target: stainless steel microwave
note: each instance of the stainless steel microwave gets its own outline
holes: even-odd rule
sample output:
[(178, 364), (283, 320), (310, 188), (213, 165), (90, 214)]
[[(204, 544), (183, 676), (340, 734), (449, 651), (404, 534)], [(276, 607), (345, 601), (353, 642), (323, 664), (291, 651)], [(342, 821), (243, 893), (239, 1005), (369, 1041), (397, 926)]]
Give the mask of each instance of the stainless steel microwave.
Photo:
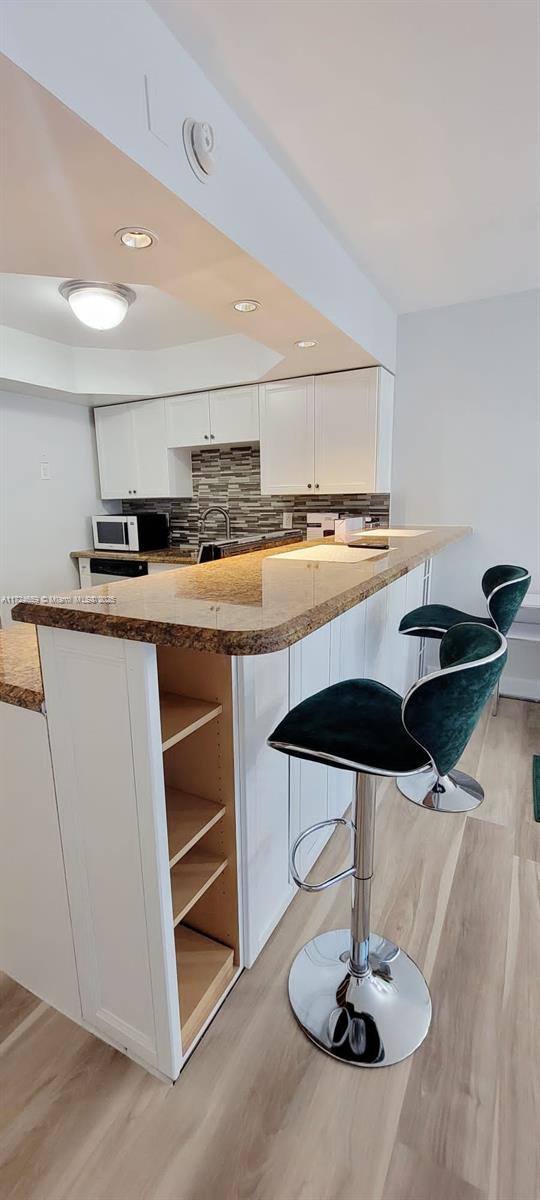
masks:
[(138, 552), (165, 548), (169, 545), (169, 519), (167, 514), (146, 512), (137, 514), (111, 515), (104, 514), (92, 517), (93, 542), (95, 550), (121, 550)]

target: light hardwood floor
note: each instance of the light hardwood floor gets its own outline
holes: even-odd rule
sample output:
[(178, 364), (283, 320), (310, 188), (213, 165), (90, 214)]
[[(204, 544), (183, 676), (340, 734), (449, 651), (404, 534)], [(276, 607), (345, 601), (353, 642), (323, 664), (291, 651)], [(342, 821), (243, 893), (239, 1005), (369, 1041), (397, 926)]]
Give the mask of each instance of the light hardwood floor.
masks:
[[(540, 751), (540, 706), (502, 699), (498, 717), (488, 717), (476, 733), (462, 765), (477, 775), (487, 790), (484, 805), (470, 818), (420, 812), (386, 783), (379, 796), (373, 928), (400, 942), (421, 965), (431, 984), (434, 1014), (428, 1039), (412, 1058), (396, 1067), (369, 1072), (334, 1063), (305, 1040), (290, 1014), (286, 992), (287, 968), (297, 948), (318, 930), (347, 924), (347, 885), (315, 896), (299, 894), (254, 968), (244, 973), (173, 1089), (167, 1087), (5, 979), (2, 994), (2, 1147), (0, 1191), (3, 1200), (285, 1200), (539, 1200), (540, 1191), (540, 826), (532, 821), (531, 755)], [(318, 867), (322, 874), (342, 860), (344, 845), (337, 834)]]

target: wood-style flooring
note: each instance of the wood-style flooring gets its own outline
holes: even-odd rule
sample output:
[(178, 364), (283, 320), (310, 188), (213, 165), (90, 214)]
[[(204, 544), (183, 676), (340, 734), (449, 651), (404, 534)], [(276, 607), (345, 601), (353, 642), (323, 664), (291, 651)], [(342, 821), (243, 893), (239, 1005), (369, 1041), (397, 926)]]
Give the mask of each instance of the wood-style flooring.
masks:
[[(287, 969), (298, 947), (319, 930), (348, 924), (348, 885), (315, 895), (299, 894), (253, 969), (244, 973), (173, 1088), (164, 1085), (6, 979), (3, 984), (0, 1028), (2, 1087), (0, 1196), (9, 1200), (540, 1200), (540, 824), (534, 824), (531, 799), (531, 755), (540, 752), (540, 706), (502, 699), (498, 716), (485, 716), (461, 765), (479, 778), (486, 790), (485, 804), (468, 818), (420, 811), (385, 783), (379, 796), (373, 926), (406, 948), (422, 967), (431, 985), (434, 1015), (427, 1041), (408, 1062), (377, 1072), (335, 1064), (303, 1037), (289, 1010), (286, 988)], [(344, 844), (336, 834), (316, 869), (322, 876), (343, 860)]]

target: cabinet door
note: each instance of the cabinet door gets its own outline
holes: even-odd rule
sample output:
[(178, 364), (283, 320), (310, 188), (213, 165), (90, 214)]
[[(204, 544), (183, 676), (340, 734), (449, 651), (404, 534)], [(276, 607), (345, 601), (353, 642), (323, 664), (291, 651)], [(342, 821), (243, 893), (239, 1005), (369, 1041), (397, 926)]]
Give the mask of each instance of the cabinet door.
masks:
[(166, 407), (167, 445), (171, 447), (186, 447), (203, 445), (210, 442), (210, 429), (209, 396), (207, 391), (194, 394), (168, 398), (165, 402)]
[(365, 601), (366, 615), (365, 642), (365, 677), (387, 683), (387, 667), (386, 640), (387, 619), (388, 588), (383, 588), (372, 595)]
[(236, 742), (236, 774), (238, 794), (242, 810), (241, 817), (243, 852), (241, 865), (243, 886), (244, 948), (246, 965), (251, 966), (296, 892), (289, 875), (289, 759), (267, 746), (267, 737), (289, 710), (289, 650), (235, 659), (238, 706), (238, 728)]
[[(328, 819), (328, 780), (329, 768), (319, 763), (290, 758), (291, 844), (301, 831), (313, 824)], [(290, 680), (291, 698), (291, 708), (330, 684), (331, 627), (329, 623), (292, 646), (290, 652), (291, 676)], [(315, 834), (303, 844), (297, 857), (297, 864), (303, 876), (310, 870), (322, 850), (332, 831), (328, 829)]]
[(399, 622), (407, 610), (407, 576), (402, 576), (387, 587), (387, 621), (385, 655), (385, 676), (383, 680), (387, 685), (403, 696), (407, 688), (407, 683), (409, 668), (410, 639), (399, 632)]
[(167, 445), (166, 440), (164, 399), (135, 403), (132, 408), (135, 448), (137, 464), (137, 477), (135, 487), (135, 496), (143, 498), (165, 497), (170, 494)]
[(312, 494), (314, 490), (314, 377), (268, 383), (259, 387), (260, 412), (261, 494)]
[(137, 469), (132, 412), (134, 406), (129, 404), (121, 404), (111, 406), (96, 408), (94, 413), (102, 499), (114, 499), (128, 497), (133, 494), (137, 486)]
[(0, 969), (43, 1000), (78, 1022), (82, 1019), (65, 874), (46, 719), (43, 714), (2, 702), (0, 710), (0, 815), (2, 834), (0, 840)]
[(258, 391), (257, 384), (243, 387), (229, 388), (211, 392), (209, 397), (210, 411), (210, 440), (218, 444), (259, 442), (259, 424)]
[(318, 376), (315, 380), (315, 491), (325, 494), (357, 493), (375, 491), (377, 427), (377, 367)]

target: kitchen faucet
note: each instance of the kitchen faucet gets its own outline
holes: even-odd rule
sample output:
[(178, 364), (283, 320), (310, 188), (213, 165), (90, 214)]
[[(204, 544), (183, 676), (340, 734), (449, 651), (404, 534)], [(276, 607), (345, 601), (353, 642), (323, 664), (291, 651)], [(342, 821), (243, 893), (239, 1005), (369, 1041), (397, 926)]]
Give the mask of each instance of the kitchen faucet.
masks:
[(212, 513), (216, 512), (222, 515), (225, 521), (226, 538), (230, 540), (231, 532), (231, 524), (229, 512), (223, 507), (219, 505), (208, 506), (201, 516), (200, 521), (200, 530), (201, 534), (204, 532), (205, 524), (207, 517)]

